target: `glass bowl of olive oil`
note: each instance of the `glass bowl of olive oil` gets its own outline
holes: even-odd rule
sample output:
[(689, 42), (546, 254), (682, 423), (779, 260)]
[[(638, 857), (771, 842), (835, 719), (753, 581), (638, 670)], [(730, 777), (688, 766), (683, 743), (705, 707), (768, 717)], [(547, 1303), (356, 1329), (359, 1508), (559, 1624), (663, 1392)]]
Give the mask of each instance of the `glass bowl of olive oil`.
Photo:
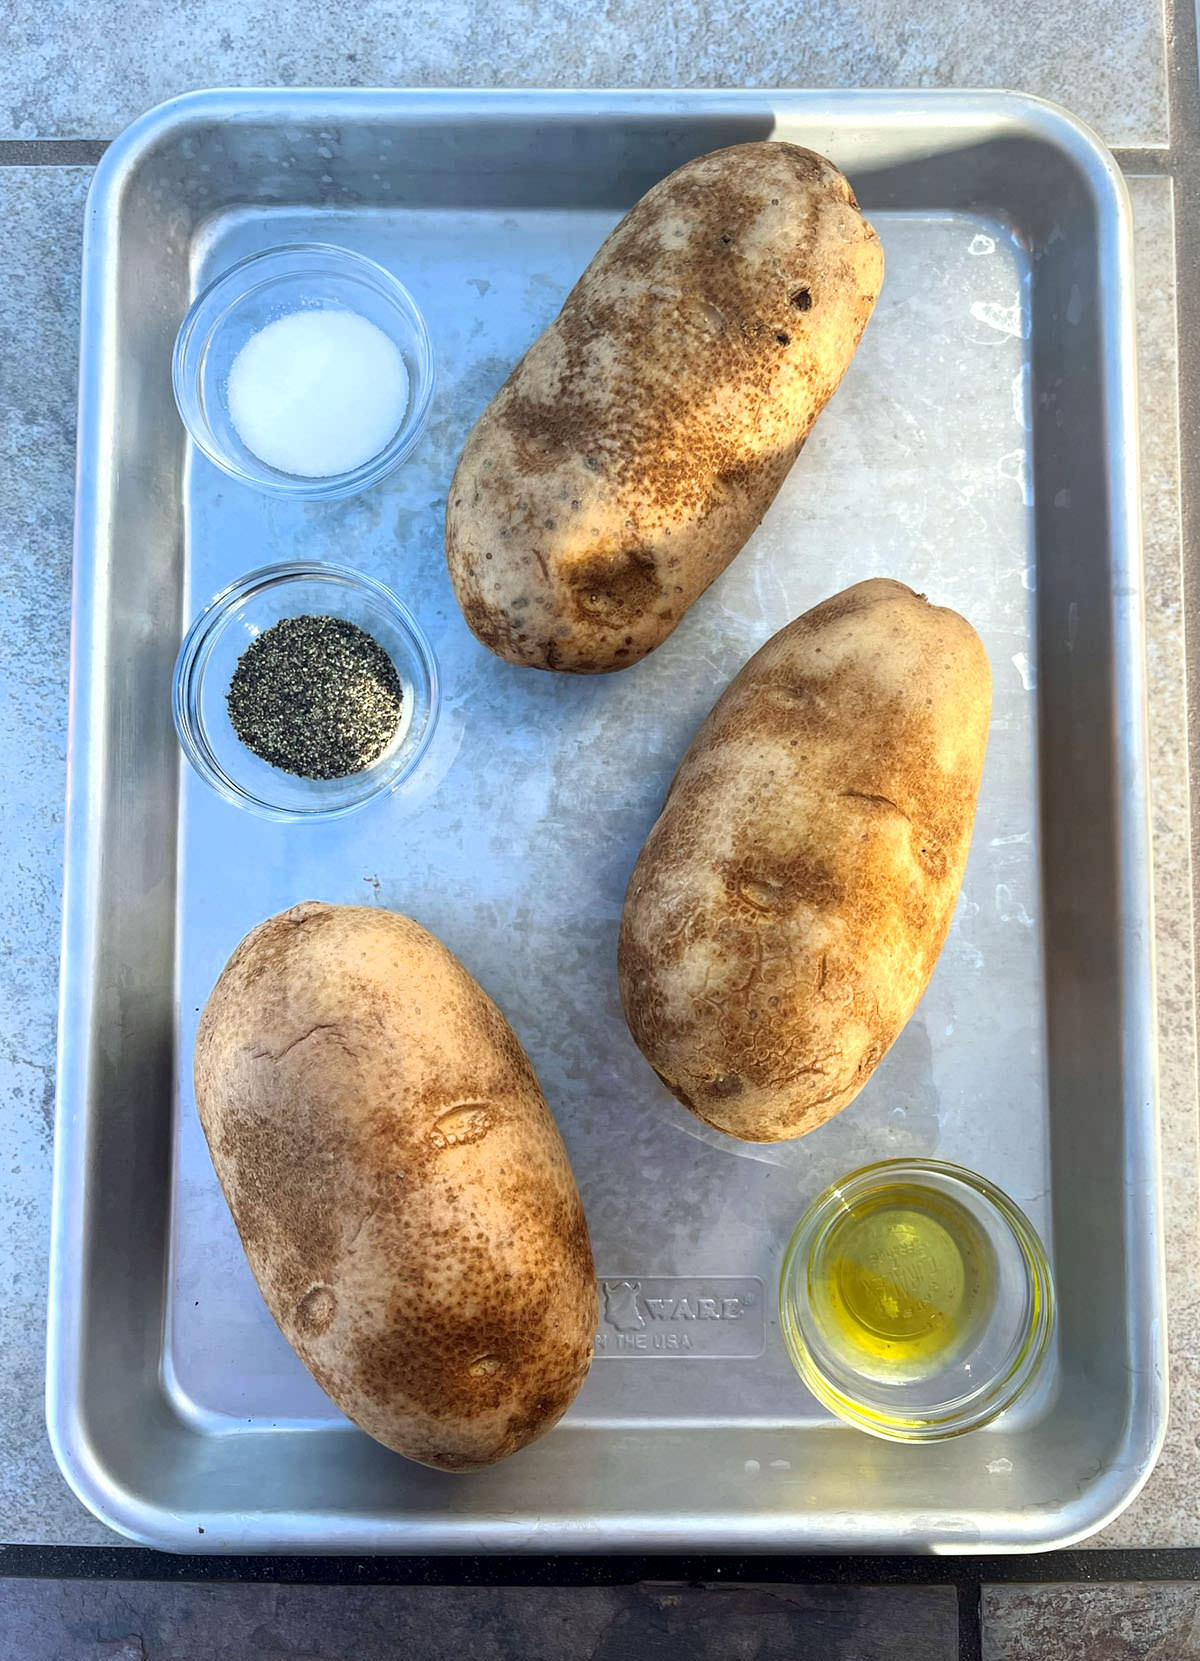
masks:
[(990, 1422), (1028, 1389), (1047, 1353), (1055, 1317), (1052, 1280), (1044, 1247), (1023, 1212), (988, 1180), (959, 1167), (933, 1161), (895, 1160), (862, 1168), (831, 1187), (803, 1215), (787, 1247), (780, 1280), (781, 1327), (793, 1364), (814, 1396), (835, 1414), (869, 1432), (892, 1440), (927, 1441), (956, 1435)]

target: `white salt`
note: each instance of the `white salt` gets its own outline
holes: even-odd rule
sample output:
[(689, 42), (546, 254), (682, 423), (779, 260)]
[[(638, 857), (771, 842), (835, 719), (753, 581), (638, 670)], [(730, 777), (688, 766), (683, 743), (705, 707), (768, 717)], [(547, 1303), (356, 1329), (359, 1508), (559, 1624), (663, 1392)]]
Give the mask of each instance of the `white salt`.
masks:
[(356, 312), (337, 310), (297, 310), (264, 326), (243, 345), (233, 361), (228, 382), (229, 415), (241, 440), (262, 462), (284, 473), (309, 478), (323, 478), (351, 471), (367, 462), (387, 446), (403, 422), (409, 400), (409, 377), (399, 348), (380, 328)]

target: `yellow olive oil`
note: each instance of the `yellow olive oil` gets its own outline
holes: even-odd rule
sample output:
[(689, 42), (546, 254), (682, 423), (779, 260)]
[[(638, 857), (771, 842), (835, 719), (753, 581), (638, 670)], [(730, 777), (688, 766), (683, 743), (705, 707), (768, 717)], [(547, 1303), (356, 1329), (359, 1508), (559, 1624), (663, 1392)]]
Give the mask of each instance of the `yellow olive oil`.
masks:
[(963, 1354), (986, 1321), (995, 1289), (995, 1253), (983, 1230), (963, 1205), (926, 1189), (900, 1185), (874, 1194), (832, 1224), (811, 1267), (812, 1307), (825, 1341), (849, 1369), (884, 1381), (918, 1380), (939, 1372)]

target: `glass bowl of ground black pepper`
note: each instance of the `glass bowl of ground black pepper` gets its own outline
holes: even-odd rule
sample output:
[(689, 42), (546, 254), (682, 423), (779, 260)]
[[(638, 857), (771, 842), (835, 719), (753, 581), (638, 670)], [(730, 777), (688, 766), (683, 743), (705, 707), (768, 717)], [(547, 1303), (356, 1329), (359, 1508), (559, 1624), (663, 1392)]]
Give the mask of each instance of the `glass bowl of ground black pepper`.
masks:
[(200, 776), (227, 799), (264, 816), (281, 820), (306, 820), (342, 816), (397, 788), (414, 773), (432, 737), (439, 701), (437, 669), (432, 650), (411, 613), (383, 584), (341, 566), (312, 562), (269, 566), (251, 573), (217, 595), (195, 620), (181, 647), (175, 670), (173, 712), (181, 747)]

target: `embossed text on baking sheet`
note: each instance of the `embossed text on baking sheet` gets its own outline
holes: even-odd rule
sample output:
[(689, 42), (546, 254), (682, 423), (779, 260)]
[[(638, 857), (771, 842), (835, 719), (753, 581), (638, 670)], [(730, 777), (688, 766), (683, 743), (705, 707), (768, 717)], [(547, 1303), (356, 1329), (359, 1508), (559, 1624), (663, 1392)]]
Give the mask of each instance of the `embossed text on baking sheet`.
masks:
[(759, 1277), (628, 1276), (600, 1278), (599, 1320), (595, 1346), (595, 1358), (755, 1358), (764, 1350), (764, 1287)]

